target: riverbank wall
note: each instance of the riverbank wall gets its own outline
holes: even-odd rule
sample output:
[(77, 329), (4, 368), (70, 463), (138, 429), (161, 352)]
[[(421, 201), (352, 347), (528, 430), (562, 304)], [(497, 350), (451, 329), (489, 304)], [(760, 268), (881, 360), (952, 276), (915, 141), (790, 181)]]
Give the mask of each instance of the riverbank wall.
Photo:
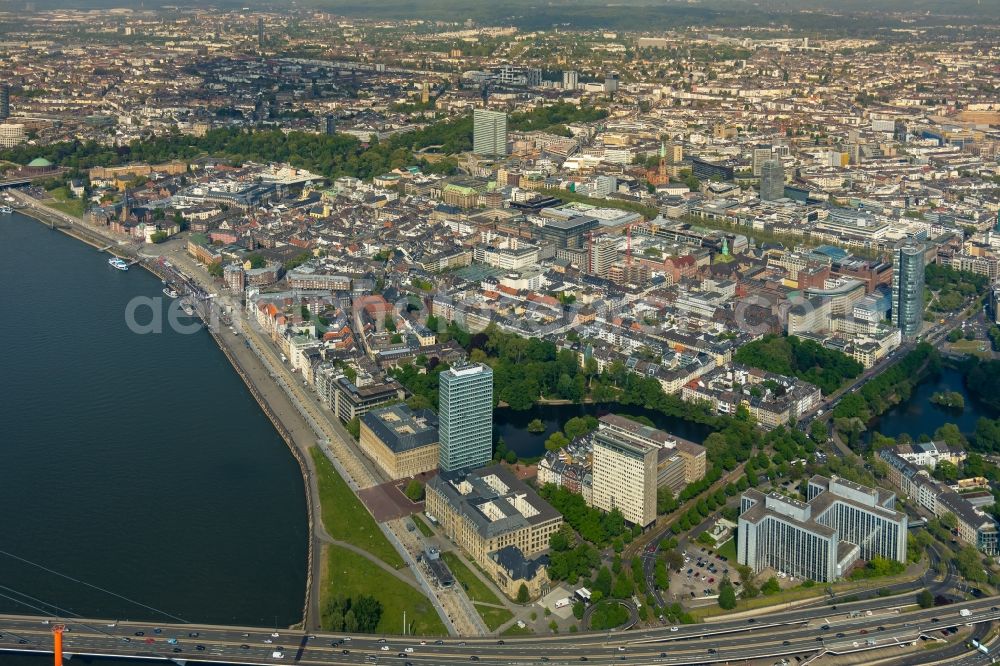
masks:
[[(245, 385), (284, 442), (299, 466), (303, 480), (306, 499), (309, 530), (306, 570), (306, 588), (302, 616), (302, 627), (307, 630), (310, 625), (310, 611), (312, 600), (314, 561), (317, 556), (314, 529), (316, 518), (316, 508), (311, 490), (315, 480), (304, 455), (295, 444), (289, 431), (266, 400), (248, 372), (244, 369), (230, 349), (228, 343), (212, 326), (211, 318), (199, 308), (194, 308), (206, 329)], [(25, 205), (16, 212), (98, 249), (118, 243), (122, 240), (84, 226), (82, 220), (69, 226), (61, 222), (55, 212), (49, 213), (45, 209)], [(125, 258), (138, 260), (137, 264), (159, 279), (166, 281), (170, 276), (165, 268), (156, 262), (139, 256), (137, 252), (124, 252), (117, 245), (109, 249), (119, 251), (112, 254)]]

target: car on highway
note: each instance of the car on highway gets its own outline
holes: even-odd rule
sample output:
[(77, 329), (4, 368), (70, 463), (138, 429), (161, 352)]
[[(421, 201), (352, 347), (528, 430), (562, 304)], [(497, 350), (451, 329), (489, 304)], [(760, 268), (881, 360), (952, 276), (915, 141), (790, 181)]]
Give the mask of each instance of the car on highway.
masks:
[(134, 632), (134, 635), (138, 637), (141, 637), (145, 635), (145, 632), (141, 631), (138, 631)]
[(182, 649), (179, 647), (175, 647), (171, 649), (173, 653), (178, 653), (182, 652)]
[(790, 641), (786, 640), (784, 640), (783, 642), (782, 640), (782, 645), (785, 646), (786, 646), (790, 645)]
[(341, 653), (345, 655), (350, 654), (350, 650), (346, 649), (343, 649)]
[(271, 632), (271, 637), (274, 638), (280, 637), (278, 632), (273, 632), (272, 634)]
[(178, 643), (178, 639), (174, 638), (170, 638), (168, 639), (167, 640), (168, 644), (175, 645)]
[(196, 646), (196, 650), (201, 651), (203, 651), (207, 648), (203, 645), (199, 644), (197, 645)]
[(389, 651), (390, 649), (388, 645), (382, 645), (380, 648), (381, 651)]
[(251, 647), (247, 644), (241, 644), (240, 647), (240, 649), (246, 650), (250, 648)]
[[(414, 648), (412, 647), (408, 647), (404, 648), (404, 653), (412, 653), (414, 652)], [(503, 641), (499, 641), (498, 644), (501, 645), (503, 644)]]
[(845, 636), (845, 634), (841, 632), (839, 632), (836, 634), (836, 638), (844, 638)]
[(163, 629), (158, 627), (153, 629), (153, 633), (156, 634), (161, 634), (163, 630), (161, 630)]
[(199, 637), (199, 632), (190, 632), (189, 634), (188, 632), (188, 637), (195, 638)]
[(671, 632), (675, 632), (679, 630), (680, 629), (676, 626), (672, 626), (670, 629)]

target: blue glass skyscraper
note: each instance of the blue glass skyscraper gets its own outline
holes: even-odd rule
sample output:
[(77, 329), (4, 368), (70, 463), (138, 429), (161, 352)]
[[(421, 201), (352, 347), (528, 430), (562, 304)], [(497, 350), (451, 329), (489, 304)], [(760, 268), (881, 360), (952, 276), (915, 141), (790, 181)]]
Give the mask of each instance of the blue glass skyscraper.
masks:
[(480, 364), (456, 365), (441, 373), (439, 379), (439, 458), (441, 471), (449, 471), (479, 467), (489, 462), (492, 457), (493, 375), (491, 367)]

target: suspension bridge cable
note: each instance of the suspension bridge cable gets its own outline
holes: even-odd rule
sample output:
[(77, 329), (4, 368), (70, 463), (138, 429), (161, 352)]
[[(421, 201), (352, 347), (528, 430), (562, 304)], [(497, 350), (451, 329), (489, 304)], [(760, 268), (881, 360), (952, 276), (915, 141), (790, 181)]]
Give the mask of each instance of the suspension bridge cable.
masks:
[(47, 572), (113, 596), (182, 623), (188, 624), (189, 621), (170, 613), (148, 605), (112, 591), (76, 578), (52, 569), (41, 564), (37, 563), (4, 550), (0, 550), (1, 554), (16, 560), (35, 567)]

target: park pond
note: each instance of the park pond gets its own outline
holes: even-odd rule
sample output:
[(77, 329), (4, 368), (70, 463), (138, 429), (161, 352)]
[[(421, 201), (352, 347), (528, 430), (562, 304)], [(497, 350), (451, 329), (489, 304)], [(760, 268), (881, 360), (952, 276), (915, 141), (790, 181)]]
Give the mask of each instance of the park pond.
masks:
[[(598, 417), (611, 413), (629, 416), (646, 416), (658, 427), (679, 437), (701, 443), (712, 430), (709, 426), (675, 417), (637, 405), (626, 405), (614, 403), (587, 403), (583, 404), (536, 404), (527, 410), (515, 410), (505, 407), (494, 409), (494, 442), (502, 437), (507, 447), (523, 459), (539, 457), (545, 453), (545, 441), (553, 433), (561, 429), (570, 418), (588, 415)], [(538, 418), (545, 426), (545, 430), (537, 433), (528, 432), (528, 423)]]

